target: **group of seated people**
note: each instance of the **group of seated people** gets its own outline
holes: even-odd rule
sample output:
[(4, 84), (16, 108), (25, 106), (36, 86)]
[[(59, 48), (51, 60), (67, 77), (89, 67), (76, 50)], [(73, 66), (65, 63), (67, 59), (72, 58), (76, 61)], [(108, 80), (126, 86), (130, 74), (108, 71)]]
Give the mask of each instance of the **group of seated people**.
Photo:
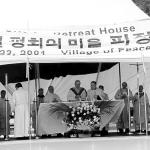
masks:
[[(71, 88), (70, 89), (67, 96), (67, 100), (70, 102), (81, 101), (86, 101), (103, 100), (109, 100), (108, 96), (104, 91), (104, 86), (102, 85), (100, 85), (98, 89), (96, 86), (96, 82), (94, 81), (91, 82), (91, 89), (90, 89), (86, 91), (86, 89), (80, 86), (81, 84), (80, 80), (76, 80), (75, 82), (75, 86)], [(37, 101), (39, 103), (46, 103), (57, 102), (61, 102), (61, 101), (60, 97), (56, 94), (54, 92), (54, 88), (53, 86), (49, 86), (48, 89), (48, 91), (44, 97), (43, 92), (44, 92), (42, 88), (39, 89), (39, 93)]]
[(85, 100), (89, 101), (102, 100), (107, 100), (109, 99), (107, 94), (104, 91), (104, 86), (102, 85), (100, 85), (98, 89), (96, 86), (96, 81), (92, 81), (90, 84), (91, 89), (90, 87), (90, 89), (86, 91), (86, 89), (82, 87), (80, 87), (81, 83), (80, 80), (76, 80), (75, 82), (75, 86), (69, 90), (67, 97), (67, 100), (71, 102), (74, 101), (87, 101)]

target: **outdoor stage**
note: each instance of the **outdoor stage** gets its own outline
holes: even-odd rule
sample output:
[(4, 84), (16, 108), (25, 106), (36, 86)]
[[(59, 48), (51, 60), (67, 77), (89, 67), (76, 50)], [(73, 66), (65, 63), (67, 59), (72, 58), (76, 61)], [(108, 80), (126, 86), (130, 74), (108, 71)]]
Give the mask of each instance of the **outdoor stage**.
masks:
[(150, 136), (120, 136), (116, 137), (103, 137), (75, 138), (60, 138), (38, 139), (26, 140), (6, 141), (0, 142), (0, 150), (102, 150), (128, 150), (149, 150), (150, 148)]

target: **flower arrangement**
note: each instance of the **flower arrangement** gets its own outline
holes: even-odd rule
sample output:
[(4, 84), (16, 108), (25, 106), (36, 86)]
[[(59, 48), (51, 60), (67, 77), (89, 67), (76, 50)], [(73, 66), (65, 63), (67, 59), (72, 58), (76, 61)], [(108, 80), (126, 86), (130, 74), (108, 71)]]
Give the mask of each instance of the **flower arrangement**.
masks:
[(98, 133), (98, 135), (100, 131), (103, 124), (103, 119), (106, 115), (108, 116), (110, 115), (111, 117), (111, 113), (113, 113), (114, 109), (113, 111), (114, 104), (110, 101), (94, 101), (96, 102), (82, 101), (84, 102), (68, 103), (55, 103), (50, 105), (50, 107), (49, 111), (50, 115), (60, 112), (64, 114), (64, 119), (63, 117), (62, 123), (66, 125), (68, 127), (68, 131), (66, 132), (67, 136), (74, 135), (74, 134), (78, 135), (80, 133), (87, 134), (91, 134), (91, 136)]
[(101, 115), (100, 108), (94, 105), (95, 104), (83, 103), (79, 103), (79, 105), (74, 107), (75, 106), (69, 106), (70, 110), (70, 111), (66, 113), (66, 115), (65, 122), (70, 129), (87, 130), (91, 130), (95, 128), (99, 128), (100, 127), (101, 119)]

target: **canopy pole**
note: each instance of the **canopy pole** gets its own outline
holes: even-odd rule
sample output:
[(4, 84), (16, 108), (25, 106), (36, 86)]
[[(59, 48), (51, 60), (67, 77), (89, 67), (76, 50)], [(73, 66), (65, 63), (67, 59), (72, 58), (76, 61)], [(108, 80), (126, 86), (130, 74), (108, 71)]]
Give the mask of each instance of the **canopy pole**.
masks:
[(7, 89), (8, 85), (8, 76), (6, 72), (5, 77), (5, 82), (6, 92), (5, 105), (5, 112), (6, 110), (5, 114), (6, 120), (5, 119), (6, 123), (5, 121), (6, 125), (6, 129), (5, 131), (6, 137), (5, 135), (5, 140), (8, 140), (8, 93)]
[(139, 66), (137, 62), (137, 83), (138, 95), (139, 109), (139, 114), (140, 128), (140, 135), (141, 133), (141, 127), (142, 129), (141, 124), (141, 108), (140, 104), (141, 104), (140, 100), (139, 91)]
[(119, 84), (121, 90), (121, 72), (120, 61), (119, 63)]
[(38, 136), (38, 134), (37, 130), (38, 132), (38, 114), (37, 105), (38, 101), (37, 103), (38, 90), (40, 87), (40, 79), (39, 68), (39, 64), (36, 63), (35, 66), (35, 85), (36, 93), (36, 97), (34, 101), (35, 116), (35, 135), (37, 140), (38, 138), (37, 134)]
[(27, 61), (26, 64), (27, 62), (26, 67), (26, 72), (27, 70), (26, 75), (28, 82), (28, 102), (29, 112), (28, 116), (29, 114), (29, 139), (31, 139), (31, 116), (30, 118), (31, 110), (30, 97), (30, 65), (29, 60), (27, 57)]
[(38, 84), (38, 88), (40, 88), (40, 74), (39, 63), (37, 63), (36, 66), (37, 74)]
[[(35, 65), (35, 95), (36, 93), (35, 97), (35, 98), (33, 102), (35, 113), (35, 122), (34, 126), (35, 124), (34, 128), (35, 132), (34, 132), (37, 139), (37, 121), (38, 123), (37, 116), (37, 98), (38, 94), (37, 93), (38, 93), (37, 80), (37, 72), (36, 63)], [(33, 121), (33, 120), (32, 119), (32, 121)]]
[(147, 137), (148, 135), (148, 122), (147, 117), (148, 119), (147, 114), (147, 107), (146, 100), (147, 102), (146, 97), (146, 88), (145, 87), (146, 83), (145, 85), (146, 81), (146, 70), (144, 62), (144, 58), (142, 57), (143, 68), (144, 76), (143, 89), (144, 87), (144, 103), (145, 115), (144, 113), (145, 117), (145, 121), (146, 133)]
[(39, 64), (37, 62), (35, 65), (35, 83), (36, 97), (37, 97), (38, 93), (37, 95), (38, 92), (39, 87), (40, 89), (40, 77)]
[(127, 88), (128, 92), (128, 95), (127, 93), (128, 97), (128, 109), (129, 121), (128, 119), (129, 127), (129, 135), (133, 134), (131, 132), (131, 118), (130, 105), (130, 93), (129, 86), (127, 87), (128, 89)]
[(99, 76), (101, 69), (101, 67), (102, 63), (99, 63), (98, 68), (96, 80), (96, 87), (97, 87)]
[(140, 113), (141, 109), (140, 102), (141, 104), (140, 100), (139, 93), (139, 66), (143, 64), (139, 64), (138, 62), (135, 64), (129, 64), (135, 66), (136, 66), (137, 72), (137, 86), (138, 96), (139, 108), (138, 107), (139, 111), (139, 115), (140, 129), (140, 133), (138, 134), (142, 134), (141, 129), (142, 128), (141, 125), (141, 111)]
[(37, 95), (38, 91), (37, 78), (37, 68), (35, 63), (35, 90), (36, 98), (38, 94)]
[[(147, 104), (146, 104), (146, 90), (145, 90), (145, 83), (144, 84), (143, 87), (144, 87), (144, 109), (145, 109), (145, 114), (144, 114), (145, 115), (145, 127), (146, 127), (146, 134), (148, 136)], [(144, 77), (145, 78), (145, 77)], [(145, 82), (145, 81), (144, 82)]]

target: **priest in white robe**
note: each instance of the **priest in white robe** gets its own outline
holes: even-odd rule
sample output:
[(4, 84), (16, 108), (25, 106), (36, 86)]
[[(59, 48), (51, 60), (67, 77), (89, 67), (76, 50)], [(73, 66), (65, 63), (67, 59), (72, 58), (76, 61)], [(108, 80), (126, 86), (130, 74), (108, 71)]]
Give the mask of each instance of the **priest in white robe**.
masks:
[[(140, 124), (141, 126), (141, 132), (145, 132), (146, 134), (146, 126), (145, 111), (145, 107), (146, 105), (146, 110), (147, 122), (149, 118), (149, 100), (146, 92), (145, 94), (143, 90), (143, 85), (140, 85), (139, 88), (139, 92), (135, 93), (133, 100), (133, 115), (134, 119), (135, 133), (139, 133), (140, 131)], [(140, 109), (140, 113), (139, 111)]]
[(97, 100), (97, 95), (95, 94), (97, 94), (96, 90), (97, 90), (96, 86), (96, 82), (94, 81), (93, 80), (90, 84), (91, 88), (88, 90), (87, 91), (87, 101), (93, 101)]
[(128, 87), (127, 83), (125, 82), (122, 83), (122, 88), (117, 90), (116, 94), (115, 95), (115, 99), (118, 100), (123, 100), (125, 105), (121, 114), (118, 120), (117, 127), (118, 131), (119, 129), (119, 134), (128, 134), (130, 132), (129, 127), (129, 112), (130, 100), (131, 102), (133, 100), (133, 96), (131, 91)]
[(100, 85), (98, 89), (96, 86), (96, 82), (94, 81), (92, 81), (90, 85), (91, 87), (92, 88), (87, 91), (87, 99), (88, 101), (103, 100), (109, 100), (109, 99), (108, 95), (104, 92), (104, 86)]
[(85, 101), (87, 96), (87, 94), (86, 90), (82, 87), (80, 86), (81, 84), (80, 80), (76, 80), (75, 82), (75, 86), (71, 88), (70, 89), (67, 96), (67, 101), (72, 102), (81, 101)]
[(13, 94), (13, 102), (15, 107), (15, 111), (14, 126), (14, 136), (18, 138), (23, 137), (28, 137), (29, 135), (29, 110), (28, 95), (27, 91), (24, 90), (21, 83), (17, 83), (15, 86), (16, 90)]

